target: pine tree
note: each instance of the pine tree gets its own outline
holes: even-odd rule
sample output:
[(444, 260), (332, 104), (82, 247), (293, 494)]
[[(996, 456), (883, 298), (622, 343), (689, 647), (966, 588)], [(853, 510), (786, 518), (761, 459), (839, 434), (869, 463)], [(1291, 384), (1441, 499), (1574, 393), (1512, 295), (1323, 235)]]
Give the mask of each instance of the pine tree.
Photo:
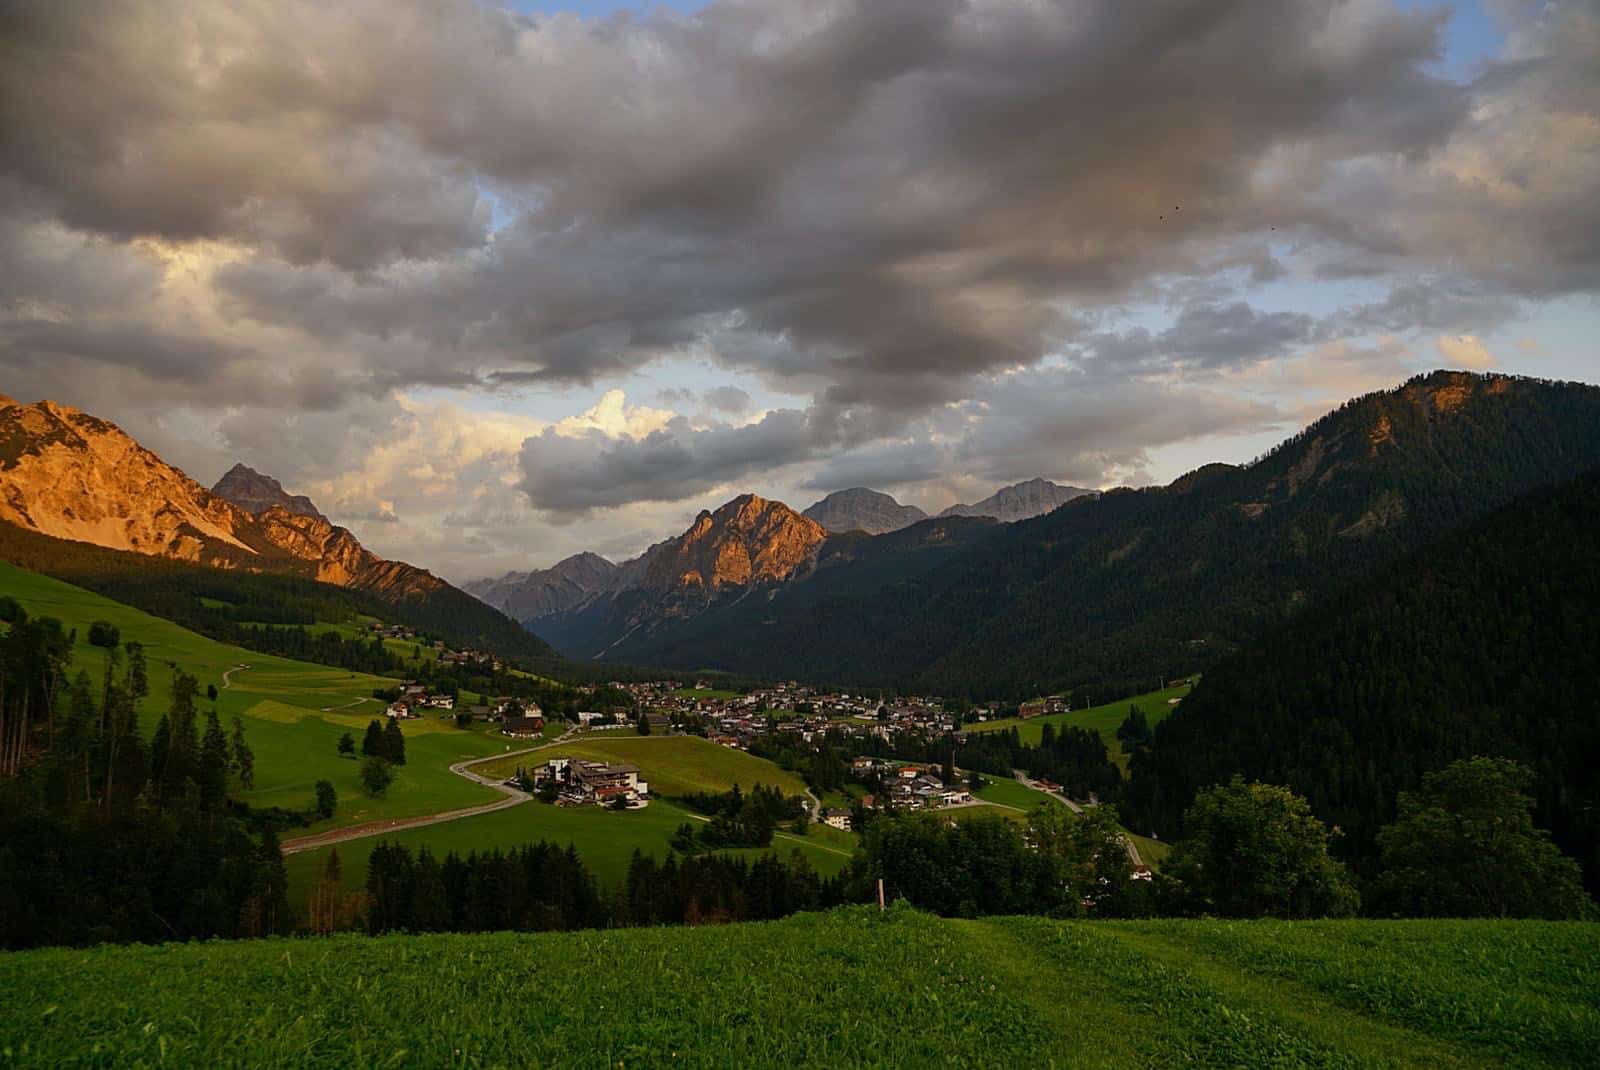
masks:
[(399, 724), (398, 719), (390, 718), (383, 732), (381, 755), (394, 765), (404, 765), (406, 761), (404, 736)]
[(332, 817), (336, 810), (337, 802), (337, 793), (335, 787), (330, 781), (323, 779), (315, 783), (316, 809), (318, 816), (324, 819)]
[(254, 761), (253, 752), (246, 742), (244, 734), (244, 727), (241, 719), (237, 715), (233, 719), (233, 732), (232, 741), (233, 763), (242, 787), (246, 789), (253, 788), (254, 778)]
[(213, 707), (207, 714), (205, 731), (200, 755), (198, 784), (200, 785), (202, 809), (213, 810), (219, 807), (225, 799), (230, 762), (228, 739), (223, 731), (216, 711)]
[(171, 745), (171, 728), (169, 716), (163, 714), (157, 725), (150, 742), (150, 773), (152, 780), (159, 782), (163, 779), (163, 772)]
[(355, 753), (355, 743), (351, 733), (345, 732), (338, 741), (338, 753), (342, 756), (349, 756), (353, 757)]
[(362, 754), (369, 757), (381, 757), (385, 756), (384, 729), (378, 720), (374, 719), (369, 722), (362, 745)]

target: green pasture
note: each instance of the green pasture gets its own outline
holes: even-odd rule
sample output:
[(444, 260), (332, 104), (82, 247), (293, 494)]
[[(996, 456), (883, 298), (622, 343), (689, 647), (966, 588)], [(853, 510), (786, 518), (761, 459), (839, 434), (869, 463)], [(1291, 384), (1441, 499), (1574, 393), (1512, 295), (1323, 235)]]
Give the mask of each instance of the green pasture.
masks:
[(474, 768), (476, 773), (489, 777), (510, 777), (518, 767), (539, 763), (557, 756), (636, 764), (654, 796), (674, 796), (728, 791), (736, 782), (746, 791), (758, 783), (782, 789), (788, 795), (804, 793), (804, 780), (767, 760), (693, 736), (639, 736), (628, 728), (589, 733), (525, 758), (511, 757)]
[(41, 950), (0, 955), (0, 1056), (9, 1066), (140, 1065), (299, 1067), (458, 1066), (636, 1067), (955, 1066), (1159, 1067), (1589, 1067), (1600, 1044), (1600, 926), (1577, 923), (1416, 921), (1272, 922), (1075, 922), (1033, 918), (946, 920), (906, 909), (851, 908), (756, 924), (553, 933), (360, 937)]

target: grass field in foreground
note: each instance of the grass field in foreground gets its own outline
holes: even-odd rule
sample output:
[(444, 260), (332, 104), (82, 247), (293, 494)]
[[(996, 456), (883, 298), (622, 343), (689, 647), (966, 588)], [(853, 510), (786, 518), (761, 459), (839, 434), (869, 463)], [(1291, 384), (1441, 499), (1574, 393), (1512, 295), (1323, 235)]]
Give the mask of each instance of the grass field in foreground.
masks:
[(0, 1055), (9, 1065), (402, 1066), (722, 1067), (993, 1066), (1589, 1066), (1600, 1041), (1600, 925), (1538, 922), (1059, 922), (1037, 918), (943, 920), (908, 910), (849, 909), (761, 924), (572, 933), (404, 936), (31, 951), (0, 956)]
[[(381, 800), (368, 798), (359, 787), (358, 762), (338, 756), (337, 741), (347, 730), (359, 741), (369, 719), (381, 715), (383, 705), (370, 697), (374, 688), (393, 686), (393, 680), (254, 652), (222, 643), (81, 588), (0, 561), (0, 594), (12, 596), (33, 616), (52, 616), (78, 632), (71, 670), (86, 669), (98, 685), (107, 652), (86, 642), (90, 622), (105, 619), (118, 627), (123, 641), (137, 641), (145, 645), (151, 693), (140, 706), (142, 728), (147, 737), (169, 702), (171, 662), (197, 678), (203, 691), (209, 683), (219, 688), (215, 705), (226, 727), (234, 715), (242, 716), (255, 758), (256, 787), (237, 796), (251, 805), (306, 809), (314, 802), (314, 782), (325, 778), (334, 784), (340, 803), (334, 819), (313, 825), (313, 831), (393, 817), (407, 817), (489, 802), (499, 797), (494, 791), (449, 773), (449, 763), (503, 751), (505, 742), (482, 733), (462, 731), (435, 718), (406, 722), (408, 764), (398, 769), (396, 781)], [(202, 711), (214, 705), (201, 694)]]
[[(700, 824), (685, 810), (658, 799), (642, 810), (615, 812), (596, 807), (559, 807), (535, 802), (451, 822), (411, 829), (390, 835), (360, 839), (338, 845), (345, 890), (354, 891), (364, 888), (370, 852), (381, 842), (396, 842), (415, 851), (426, 845), (441, 860), (451, 850), (463, 855), (472, 851), (505, 850), (546, 840), (564, 847), (572, 843), (602, 886), (621, 882), (634, 849), (665, 861), (670, 837), (682, 823)], [(848, 862), (856, 844), (854, 835), (826, 828), (813, 828), (807, 836), (776, 835), (770, 848), (739, 849), (721, 853), (752, 858), (773, 851), (785, 857), (798, 848), (823, 876), (835, 874)], [(326, 848), (286, 856), (291, 902), (302, 908), (329, 854)]]
[(767, 760), (693, 736), (639, 736), (625, 729), (604, 733), (593, 733), (521, 758), (514, 757), (477, 766), (474, 771), (486, 777), (510, 777), (518, 767), (543, 762), (555, 757), (573, 757), (601, 761), (637, 764), (653, 795), (678, 796), (695, 793), (728, 791), (737, 782), (745, 792), (758, 783), (780, 788), (788, 795), (802, 794), (806, 788), (802, 779)]

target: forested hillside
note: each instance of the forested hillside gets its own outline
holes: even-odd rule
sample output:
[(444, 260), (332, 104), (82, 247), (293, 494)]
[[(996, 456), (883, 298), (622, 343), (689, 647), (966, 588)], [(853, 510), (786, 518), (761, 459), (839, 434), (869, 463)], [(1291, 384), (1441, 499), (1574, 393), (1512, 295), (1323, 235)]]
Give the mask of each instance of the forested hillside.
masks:
[(1373, 868), (1377, 827), (1394, 818), (1397, 792), (1415, 789), (1424, 773), (1473, 754), (1514, 758), (1537, 771), (1536, 822), (1582, 863), (1590, 891), (1600, 885), (1600, 621), (1600, 473), (1599, 469), (1555, 489), (1537, 492), (1377, 573), (1212, 669), (1174, 715), (1157, 728), (1151, 749), (1134, 757), (1126, 805), (1136, 827), (1152, 828), (1168, 839), (1178, 834), (1181, 815), (1200, 788), (1236, 774), (1292, 787), (1307, 796), (1315, 812), (1345, 834), (1337, 847), (1362, 872)]
[(0, 522), (0, 560), (74, 584), (225, 641), (241, 641), (236, 626), (244, 622), (294, 624), (342, 620), (356, 614), (403, 622), (461, 645), (549, 664), (559, 659), (548, 645), (491, 607), (450, 586), (388, 600), (358, 589), (334, 586), (298, 576), (215, 568), (105, 548), (88, 543), (56, 539)]
[(908, 687), (948, 695), (1023, 697), (1084, 684), (1131, 694), (1214, 662), (1343, 584), (1540, 485), (1571, 478), (1600, 462), (1600, 389), (1591, 386), (1441, 371), (1392, 390), (1352, 400), (1248, 467), (1211, 465), (1162, 488), (1111, 492), (1002, 529), (932, 569), (890, 585), (797, 603), (787, 613), (779, 596), (760, 612), (760, 629), (716, 628), (705, 615), (690, 628), (660, 629), (638, 653), (666, 664)]

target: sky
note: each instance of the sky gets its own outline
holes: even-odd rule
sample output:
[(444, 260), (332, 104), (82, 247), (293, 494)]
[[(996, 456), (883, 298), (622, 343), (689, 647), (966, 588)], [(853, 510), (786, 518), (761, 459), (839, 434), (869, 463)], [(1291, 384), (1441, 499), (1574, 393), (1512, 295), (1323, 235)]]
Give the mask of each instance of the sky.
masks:
[(1087, 487), (1164, 483), (1207, 461), (1246, 462), (1345, 399), (1441, 366), (1600, 382), (1600, 6), (1591, 0), (835, 0), (628, 4), (597, 0), (352, 0), (129, 1), (111, 19), (96, 6), (22, 0), (0, 8), (0, 393), (72, 404), (114, 421), (206, 485), (239, 460), (304, 493), (374, 550), (461, 579), (545, 566), (585, 549), (619, 560), (683, 529), (696, 513), (749, 490), (802, 508), (830, 491), (865, 484), (932, 511), (1034, 476)]

